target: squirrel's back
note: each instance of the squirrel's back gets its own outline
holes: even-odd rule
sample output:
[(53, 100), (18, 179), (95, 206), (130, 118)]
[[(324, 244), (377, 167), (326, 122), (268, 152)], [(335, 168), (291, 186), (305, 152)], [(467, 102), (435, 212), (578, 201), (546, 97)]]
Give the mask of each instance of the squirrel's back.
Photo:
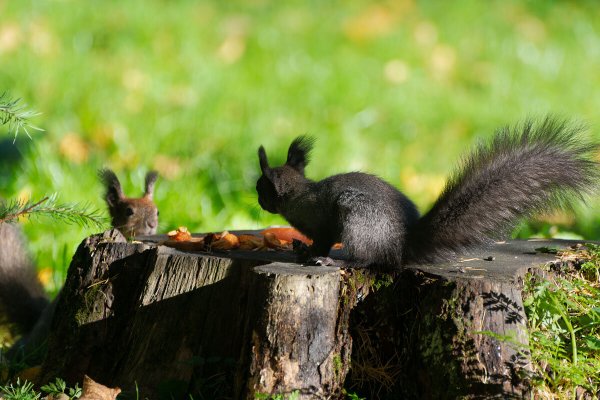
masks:
[(385, 181), (373, 175), (359, 172), (353, 172), (329, 177), (317, 183), (321, 186), (319, 191), (324, 198), (332, 198), (336, 206), (335, 213), (340, 224), (340, 235), (339, 240), (343, 243), (352, 260), (358, 265), (399, 265), (402, 260), (403, 244), (409, 228), (415, 224), (419, 217), (418, 211), (413, 202), (397, 189)]

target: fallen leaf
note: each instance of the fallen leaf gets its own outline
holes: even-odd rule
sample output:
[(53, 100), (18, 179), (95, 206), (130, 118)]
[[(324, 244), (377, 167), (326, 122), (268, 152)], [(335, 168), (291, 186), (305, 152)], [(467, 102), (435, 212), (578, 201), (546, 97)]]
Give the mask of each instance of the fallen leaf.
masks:
[(162, 179), (163, 178), (175, 180), (181, 176), (185, 169), (182, 160), (176, 157), (172, 157), (163, 155), (157, 155), (153, 162), (153, 166), (159, 173)]
[(3, 26), (0, 30), (0, 54), (7, 53), (17, 49), (21, 43), (23, 34), (22, 29), (17, 23), (11, 22), (3, 21)]
[(416, 43), (420, 46), (431, 46), (438, 42), (438, 30), (436, 26), (432, 22), (426, 21), (422, 21), (416, 25), (413, 33)]
[(380, 5), (373, 5), (361, 12), (361, 13), (346, 21), (343, 26), (344, 32), (349, 38), (355, 41), (361, 41), (385, 36), (393, 30), (396, 18), (391, 9)]
[(96, 382), (86, 375), (85, 375), (83, 380), (82, 393), (80, 400), (115, 400), (121, 391), (121, 389), (117, 387), (115, 388), (110, 388)]
[(21, 379), (21, 381), (27, 381), (35, 383), (38, 383), (41, 373), (41, 366), (35, 366), (20, 371), (17, 375), (17, 377)]
[(43, 267), (38, 270), (38, 278), (43, 285), (46, 286), (50, 285), (52, 282), (53, 275), (54, 271), (54, 268), (48, 267)]
[(60, 140), (59, 147), (59, 151), (62, 156), (68, 160), (76, 164), (81, 164), (87, 161), (89, 154), (89, 145), (77, 134), (72, 132), (67, 134)]
[(457, 58), (455, 49), (451, 46), (438, 44), (433, 47), (430, 58), (430, 68), (435, 79), (447, 79), (455, 69)]
[(44, 399), (49, 400), (70, 400), (70, 398), (67, 394), (63, 393), (59, 393), (59, 394), (52, 395), (52, 394), (49, 395)]
[(219, 48), (217, 52), (218, 58), (226, 64), (233, 64), (241, 58), (245, 52), (246, 48), (246, 42), (244, 37), (238, 36), (232, 36), (225, 39)]
[(398, 59), (394, 59), (386, 63), (384, 67), (384, 75), (387, 81), (393, 84), (399, 84), (403, 83), (407, 81), (410, 75), (410, 71), (408, 65), (403, 61)]

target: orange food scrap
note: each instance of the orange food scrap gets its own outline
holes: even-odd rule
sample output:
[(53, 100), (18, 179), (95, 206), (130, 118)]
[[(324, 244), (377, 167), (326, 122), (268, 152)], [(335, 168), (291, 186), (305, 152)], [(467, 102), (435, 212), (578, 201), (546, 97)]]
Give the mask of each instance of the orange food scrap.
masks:
[(282, 228), (270, 228), (266, 229), (261, 232), (262, 235), (266, 236), (266, 234), (273, 234), (276, 238), (280, 240), (288, 243), (292, 243), (294, 239), (299, 240), (309, 245), (312, 244), (312, 240), (308, 238), (304, 235), (294, 228), (288, 227)]
[(205, 250), (206, 246), (204, 242), (203, 238), (196, 238), (192, 237), (189, 241), (184, 241), (168, 240), (161, 243), (166, 246), (186, 251), (200, 251)]
[(280, 228), (269, 228), (262, 231), (260, 235), (248, 234), (235, 235), (227, 231), (220, 233), (209, 233), (201, 238), (192, 236), (186, 227), (182, 226), (175, 230), (171, 231), (167, 234), (169, 238), (161, 244), (183, 250), (198, 250), (203, 251), (218, 250), (222, 251), (236, 249), (251, 251), (280, 250), (293, 250), (293, 240), (298, 240), (308, 245), (312, 244), (312, 241), (295, 229), (290, 227)]
[(240, 247), (240, 242), (237, 236), (226, 231), (216, 236), (221, 236), (217, 240), (213, 240), (210, 244), (210, 248), (218, 250), (228, 250)]
[(240, 242), (240, 246), (239, 249), (244, 250), (259, 250), (265, 248), (264, 238), (253, 235), (243, 235), (245, 234), (237, 236)]
[(192, 237), (189, 231), (188, 231), (187, 227), (183, 226), (180, 226), (177, 230), (173, 230), (167, 233), (169, 240), (180, 241), (189, 241)]
[(161, 243), (167, 246), (175, 248), (181, 250), (194, 251), (201, 250), (205, 249), (204, 238), (196, 238), (191, 236), (191, 234), (186, 227), (182, 226), (177, 229), (178, 230), (173, 230), (167, 233), (168, 239)]
[(265, 246), (269, 248), (276, 249), (291, 249), (292, 245), (291, 242), (288, 242), (284, 240), (280, 240), (274, 233), (268, 232), (263, 234), (264, 242)]

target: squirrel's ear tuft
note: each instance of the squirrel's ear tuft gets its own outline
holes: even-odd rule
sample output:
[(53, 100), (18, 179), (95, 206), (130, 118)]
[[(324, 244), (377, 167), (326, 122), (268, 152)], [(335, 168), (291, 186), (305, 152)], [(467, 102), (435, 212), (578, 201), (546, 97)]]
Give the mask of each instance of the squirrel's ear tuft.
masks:
[(146, 174), (145, 181), (145, 188), (144, 197), (148, 197), (151, 201), (153, 197), (154, 187), (158, 177), (158, 173), (155, 171), (151, 171)]
[(259, 146), (258, 153), (261, 171), (264, 175), (269, 168), (270, 168), (268, 162), (267, 156), (265, 150), (263, 146)]
[(306, 136), (299, 136), (292, 142), (289, 148), (288, 153), (286, 164), (287, 165), (295, 169), (300, 173), (304, 174), (304, 167), (308, 164), (310, 157), (310, 153), (313, 147), (315, 140), (314, 138)]
[(105, 199), (109, 207), (113, 207), (124, 197), (123, 194), (120, 183), (116, 175), (112, 170), (106, 168), (98, 171), (98, 176), (102, 182), (105, 187), (106, 191), (105, 195)]

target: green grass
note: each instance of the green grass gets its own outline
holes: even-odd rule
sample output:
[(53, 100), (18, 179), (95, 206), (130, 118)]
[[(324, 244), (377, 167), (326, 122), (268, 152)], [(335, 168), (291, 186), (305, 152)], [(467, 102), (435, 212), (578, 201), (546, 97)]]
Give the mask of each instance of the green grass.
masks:
[(35, 391), (33, 383), (26, 381), (22, 382), (18, 379), (15, 384), (7, 384), (3, 386), (0, 386), (0, 395), (2, 399), (9, 400), (36, 400), (41, 398), (41, 393)]
[(7, 400), (36, 400), (50, 395), (58, 398), (59, 395), (68, 400), (75, 400), (81, 397), (82, 391), (77, 383), (73, 388), (67, 386), (64, 380), (56, 378), (54, 382), (48, 383), (37, 390), (32, 383), (26, 380), (22, 381), (18, 378), (16, 382), (3, 385), (0, 385), (0, 398)]
[[(155, 198), (160, 209), (162, 233), (184, 224), (193, 231), (256, 228), (285, 221), (259, 210), (254, 190), (258, 170), (256, 148), (263, 143), (273, 162), (283, 160), (291, 139), (302, 133), (318, 137), (314, 158), (306, 173), (313, 178), (358, 169), (375, 173), (404, 190), (423, 210), (431, 204), (459, 156), (479, 138), (490, 137), (495, 127), (551, 112), (588, 122), (593, 135), (600, 138), (600, 73), (600, 24), (594, 2), (454, 1), (451, 5), (432, 2), (392, 1), (269, 2), (264, 0), (220, 2), (138, 0), (77, 2), (73, 0), (0, 2), (0, 93), (7, 90), (41, 114), (31, 121), (45, 132), (32, 132), (33, 141), (22, 135), (17, 145), (24, 158), (7, 162), (0, 159), (0, 196), (38, 199), (57, 191), (60, 202), (87, 203), (104, 210), (96, 169), (106, 166), (115, 169), (127, 194), (140, 195), (146, 170), (156, 167), (161, 175)], [(47, 286), (53, 291), (60, 287), (66, 266), (78, 243), (93, 230), (42, 219), (24, 225), (39, 267), (53, 277)], [(580, 209), (576, 221), (569, 218), (523, 227), (520, 234), (555, 232), (552, 227), (559, 220), (560, 232), (571, 232), (592, 240), (600, 237), (600, 217), (591, 209)], [(0, 136), (10, 150), (12, 136), (5, 129)]]
[[(591, 255), (591, 259), (583, 263), (579, 262), (571, 265), (566, 271), (563, 267), (558, 275), (554, 274), (544, 280), (538, 275), (530, 275), (526, 281), (526, 285), (524, 305), (528, 320), (529, 338), (533, 371), (534, 395), (538, 398), (561, 399), (573, 399), (585, 392), (591, 398), (596, 398), (600, 393), (600, 247), (589, 244), (590, 252), (584, 256)], [(577, 396), (577, 390), (582, 391)]]
[(43, 386), (41, 386), (40, 390), (45, 393), (57, 397), (61, 395), (69, 400), (74, 400), (80, 398), (82, 393), (82, 391), (77, 382), (74, 387), (67, 387), (66, 382), (60, 378), (56, 378), (54, 382), (51, 382)]
[(289, 394), (278, 394), (272, 395), (261, 393), (256, 393), (254, 396), (255, 400), (298, 400), (300, 395), (299, 391), (295, 391)]

